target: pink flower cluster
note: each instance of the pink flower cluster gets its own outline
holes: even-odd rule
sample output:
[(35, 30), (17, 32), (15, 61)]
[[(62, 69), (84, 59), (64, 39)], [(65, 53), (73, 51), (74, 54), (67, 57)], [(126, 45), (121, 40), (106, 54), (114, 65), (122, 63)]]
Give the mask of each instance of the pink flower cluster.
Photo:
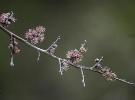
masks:
[(111, 71), (111, 69), (107, 67), (105, 67), (101, 69), (102, 75), (106, 80), (113, 81), (117, 78), (117, 75)]
[(75, 64), (80, 62), (81, 61), (82, 61), (83, 56), (81, 52), (79, 50), (75, 49), (76, 50), (71, 50), (67, 52), (66, 56), (69, 60), (71, 62)]
[(81, 60), (82, 62), (83, 55), (87, 50), (85, 47), (86, 43), (86, 39), (83, 44), (82, 42), (80, 49), (78, 50), (76, 49), (68, 51), (66, 55), (67, 59), (69, 59), (69, 61), (75, 64), (80, 62)]
[(11, 24), (12, 22), (16, 22), (14, 21), (16, 20), (14, 16), (13, 17), (14, 13), (12, 12), (10, 13), (2, 13), (0, 16), (0, 22), (3, 26), (7, 26)]
[(25, 37), (28, 41), (29, 39), (31, 43), (35, 45), (36, 44), (41, 43), (39, 42), (43, 42), (44, 38), (44, 36), (45, 28), (42, 26), (38, 26), (34, 29), (30, 29), (25, 33)]

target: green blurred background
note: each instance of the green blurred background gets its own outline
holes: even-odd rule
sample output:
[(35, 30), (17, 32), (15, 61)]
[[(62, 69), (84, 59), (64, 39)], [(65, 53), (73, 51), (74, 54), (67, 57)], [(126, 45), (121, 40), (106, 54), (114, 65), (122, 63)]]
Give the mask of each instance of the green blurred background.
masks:
[[(38, 25), (42, 25), (46, 27), (47, 31), (46, 33), (45, 42), (40, 45), (41, 48), (47, 48), (56, 38), (59, 34), (62, 38), (57, 49), (56, 55), (64, 58), (67, 51), (71, 49), (78, 48), (82, 42), (85, 38), (88, 42), (88, 51), (82, 63), (87, 66), (92, 66), (94, 58), (104, 56), (104, 64), (110, 67), (113, 71), (117, 73), (119, 77), (135, 82), (135, 16), (135, 1), (127, 0), (62, 0), (0, 0), (0, 12), (4, 12), (13, 11), (17, 19), (16, 23), (13, 24), (8, 28), (23, 38), (26, 30), (30, 28)], [(36, 61), (37, 55), (37, 51), (29, 47), (22, 43), (20, 43), (21, 53), (15, 56), (15, 67), (9, 67), (10, 57), (10, 53), (8, 48), (9, 38), (4, 32), (0, 30), (0, 85), (0, 100), (135, 100), (135, 87), (116, 81), (117, 82), (109, 82), (104, 79), (99, 75), (93, 72), (85, 71), (85, 75), (86, 87), (84, 88), (81, 82), (81, 75), (80, 70), (73, 68), (69, 71), (65, 72), (63, 76), (60, 75), (58, 61), (52, 58), (47, 55), (42, 54), (39, 62)]]

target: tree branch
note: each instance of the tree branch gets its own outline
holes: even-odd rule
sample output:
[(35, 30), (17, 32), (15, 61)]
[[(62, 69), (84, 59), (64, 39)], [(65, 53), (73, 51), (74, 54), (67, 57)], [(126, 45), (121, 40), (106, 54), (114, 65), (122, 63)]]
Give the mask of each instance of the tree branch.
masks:
[[(55, 40), (57, 41), (54, 41), (50, 47), (46, 50), (38, 47), (32, 44), (26, 40), (22, 38), (14, 33), (10, 31), (6, 28), (4, 27), (0, 24), (0, 29), (2, 30), (10, 36), (12, 35), (12, 36), (20, 41), (34, 49), (35, 49), (39, 52), (46, 54), (59, 61), (61, 58), (62, 60), (62, 58), (55, 56), (57, 55), (52, 54), (48, 51), (55, 43), (56, 45), (56, 42), (61, 38), (59, 37)], [(90, 71), (98, 73), (102, 75), (104, 74), (104, 71), (102, 70), (98, 70), (94, 68), (98, 66), (97, 65), (101, 62), (102, 58), (95, 64), (95, 65), (91, 67), (87, 67), (82, 65), (77, 64), (73, 64), (73, 63), (67, 60), (66, 61), (70, 66), (81, 69), (82, 73), (83, 76), (83, 72), (82, 69), (85, 70), (90, 70)], [(123, 79), (116, 77), (114, 77), (114, 79), (122, 82), (127, 84), (135, 86), (135, 84), (131, 82), (129, 82)], [(84, 76), (83, 77), (84, 79)]]

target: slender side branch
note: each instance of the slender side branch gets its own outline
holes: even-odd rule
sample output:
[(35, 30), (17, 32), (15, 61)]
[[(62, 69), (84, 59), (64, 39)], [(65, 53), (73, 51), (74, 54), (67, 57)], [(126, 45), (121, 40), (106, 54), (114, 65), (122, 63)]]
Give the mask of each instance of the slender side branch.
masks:
[(85, 82), (83, 69), (81, 68), (80, 67), (82, 77), (82, 81), (84, 88), (85, 86)]
[(41, 51), (36, 51), (38, 52), (37, 63), (39, 61), (41, 53), (39, 52)]
[[(98, 70), (94, 68), (97, 68), (95, 67), (102, 68), (100, 64), (101, 60), (102, 62), (103, 57), (100, 58), (102, 59), (98, 59), (98, 61), (94, 66), (90, 67), (82, 66), (84, 65), (75, 64), (65, 59), (63, 59), (54, 55), (55, 54), (49, 54), (51, 53), (47, 51), (52, 47), (53, 46), (55, 46), (53, 45), (57, 43), (57, 42), (60, 38), (59, 36), (56, 40), (55, 42), (54, 40), (54, 43), (46, 50), (40, 48), (32, 44), (26, 40), (24, 39), (12, 32), (7, 29), (0, 24), (0, 29), (2, 30), (10, 36), (12, 35), (13, 37), (19, 40), (25, 44), (33, 48), (34, 49), (35, 49), (39, 52), (47, 54), (54, 58), (58, 60), (58, 61), (63, 60), (62, 65), (64, 63), (69, 65), (73, 67), (81, 69), (82, 76), (83, 80), (82, 81), (85, 87), (84, 77), (83, 70), (90, 70), (90, 71), (98, 73), (102, 75), (106, 75), (107, 74), (103, 71), (107, 71), (102, 69)], [(121, 79), (117, 77), (113, 77), (114, 79), (122, 82), (128, 84), (135, 86), (135, 84), (131, 82), (129, 82), (123, 79)], [(82, 48), (81, 50), (83, 53), (85, 49)], [(61, 65), (60, 70), (62, 70), (61, 67), (62, 67)], [(61, 73), (62, 75), (62, 71), (60, 71)], [(115, 73), (110, 73), (113, 74)], [(60, 63), (62, 63), (60, 62), (58, 62)]]
[(129, 82), (124, 79), (118, 78), (115, 79), (121, 82), (122, 82), (135, 86), (135, 83)]
[(58, 38), (48, 47), (47, 51), (51, 49), (52, 47), (56, 45), (59, 40), (61, 39), (59, 35)]

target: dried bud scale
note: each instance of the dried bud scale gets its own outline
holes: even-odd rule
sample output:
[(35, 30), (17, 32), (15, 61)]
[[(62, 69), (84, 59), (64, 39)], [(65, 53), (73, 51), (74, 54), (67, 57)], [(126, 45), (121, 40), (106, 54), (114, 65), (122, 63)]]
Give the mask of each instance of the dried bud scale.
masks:
[(87, 47), (86, 49), (85, 46), (87, 42), (86, 39), (83, 44), (82, 42), (80, 49), (78, 50), (82, 53), (85, 53), (87, 51)]
[(18, 47), (18, 43), (15, 38), (11, 36), (10, 43), (8, 47), (9, 47), (12, 53), (12, 54), (16, 54), (20, 53), (20, 49)]
[(10, 66), (14, 66), (14, 63), (13, 58), (14, 60), (13, 56), (16, 54), (20, 53), (20, 49), (18, 47), (18, 43), (15, 38), (11, 35), (10, 42), (9, 46), (8, 46), (11, 51), (11, 57)]
[(61, 74), (62, 75), (63, 75), (63, 71), (67, 71), (69, 69), (69, 65), (67, 60), (65, 59), (58, 58), (60, 59), (58, 59), (59, 61), (59, 67), (60, 67), (59, 71)]
[(100, 61), (99, 57), (98, 59), (97, 57), (95, 60), (96, 63)]
[(55, 52), (57, 47), (58, 47), (58, 44), (57, 44), (60, 39), (61, 39), (59, 35), (56, 40), (52, 43), (50, 47), (48, 47), (47, 52), (52, 55), (54, 55)]
[(61, 61), (62, 69), (65, 71), (67, 71), (69, 68), (70, 67), (67, 60), (66, 59), (62, 59)]
[(94, 69), (93, 68), (99, 69), (103, 68), (102, 67), (101, 61), (103, 60), (103, 55), (101, 58), (97, 58), (93, 61), (95, 61), (95, 64), (90, 68)]
[(99, 63), (98, 62), (95, 66), (96, 69), (102, 69), (102, 65)]

